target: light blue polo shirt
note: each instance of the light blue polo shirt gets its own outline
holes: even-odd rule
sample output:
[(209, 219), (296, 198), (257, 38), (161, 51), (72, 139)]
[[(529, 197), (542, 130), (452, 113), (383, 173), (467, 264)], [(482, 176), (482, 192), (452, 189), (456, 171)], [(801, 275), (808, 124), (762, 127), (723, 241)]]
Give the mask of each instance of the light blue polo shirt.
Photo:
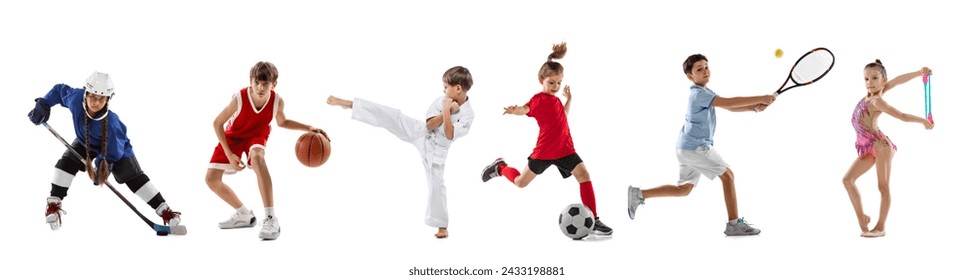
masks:
[(711, 104), (716, 95), (713, 91), (708, 88), (695, 85), (691, 85), (690, 90), (689, 100), (685, 119), (685, 123), (680, 132), (677, 143), (677, 148), (687, 150), (695, 150), (699, 147), (713, 147), (713, 138), (716, 126), (716, 110)]

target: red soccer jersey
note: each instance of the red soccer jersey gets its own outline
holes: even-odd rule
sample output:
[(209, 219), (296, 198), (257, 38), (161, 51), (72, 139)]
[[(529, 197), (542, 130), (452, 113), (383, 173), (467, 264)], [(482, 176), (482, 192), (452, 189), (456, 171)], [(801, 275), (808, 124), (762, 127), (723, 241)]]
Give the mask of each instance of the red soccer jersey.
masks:
[(277, 96), (273, 89), (265, 105), (259, 110), (250, 98), (248, 88), (244, 88), (239, 92), (238, 107), (236, 112), (230, 120), (226, 128), (225, 133), (227, 138), (240, 139), (248, 139), (257, 137), (268, 138), (271, 129), (270, 124), (277, 110), (276, 106)]
[(542, 92), (533, 96), (529, 102), (525, 105), (530, 108), (527, 116), (535, 118), (539, 126), (539, 132), (536, 146), (530, 157), (534, 159), (545, 160), (554, 160), (575, 153), (573, 142), (570, 131), (564, 106), (559, 98), (553, 95)]

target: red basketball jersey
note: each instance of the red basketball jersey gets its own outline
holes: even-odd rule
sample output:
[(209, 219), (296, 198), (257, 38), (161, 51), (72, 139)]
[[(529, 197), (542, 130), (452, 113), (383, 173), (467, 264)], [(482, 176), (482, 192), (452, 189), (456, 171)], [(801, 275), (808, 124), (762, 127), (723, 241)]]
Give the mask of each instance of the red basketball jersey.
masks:
[(268, 138), (271, 129), (270, 124), (276, 114), (278, 97), (274, 91), (272, 90), (266, 103), (259, 111), (249, 96), (249, 88), (244, 88), (235, 96), (238, 106), (237, 110), (229, 121), (225, 131), (227, 138), (246, 139), (257, 137)]

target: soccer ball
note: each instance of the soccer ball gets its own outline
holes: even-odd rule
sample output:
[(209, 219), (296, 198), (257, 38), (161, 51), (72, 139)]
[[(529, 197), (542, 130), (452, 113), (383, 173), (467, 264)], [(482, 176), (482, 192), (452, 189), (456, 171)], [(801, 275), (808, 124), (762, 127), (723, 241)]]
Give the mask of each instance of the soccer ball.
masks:
[(559, 227), (563, 233), (568, 237), (575, 240), (579, 240), (589, 235), (593, 231), (594, 223), (594, 219), (593, 214), (589, 208), (579, 203), (569, 205), (563, 210), (559, 216)]

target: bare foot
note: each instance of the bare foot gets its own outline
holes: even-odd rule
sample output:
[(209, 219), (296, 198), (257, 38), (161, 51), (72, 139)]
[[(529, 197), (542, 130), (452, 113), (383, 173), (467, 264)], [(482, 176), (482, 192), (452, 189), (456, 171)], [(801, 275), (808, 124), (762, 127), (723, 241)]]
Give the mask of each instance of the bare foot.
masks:
[(436, 238), (440, 239), (447, 238), (448, 236), (448, 232), (446, 228), (440, 227), (442, 228), (439, 228), (437, 233), (435, 235)]
[(345, 109), (350, 109), (352, 106), (352, 101), (347, 100), (339, 98), (333, 96), (329, 96), (327, 99), (327, 104), (335, 106), (339, 106)]
[(863, 233), (867, 232), (868, 230), (868, 224), (870, 223), (871, 219), (871, 217), (867, 215), (864, 215), (860, 217), (859, 220), (860, 227)]
[(870, 238), (882, 237), (885, 236), (885, 231), (881, 230), (877, 230), (875, 229), (870, 231), (862, 233), (861, 237)]

